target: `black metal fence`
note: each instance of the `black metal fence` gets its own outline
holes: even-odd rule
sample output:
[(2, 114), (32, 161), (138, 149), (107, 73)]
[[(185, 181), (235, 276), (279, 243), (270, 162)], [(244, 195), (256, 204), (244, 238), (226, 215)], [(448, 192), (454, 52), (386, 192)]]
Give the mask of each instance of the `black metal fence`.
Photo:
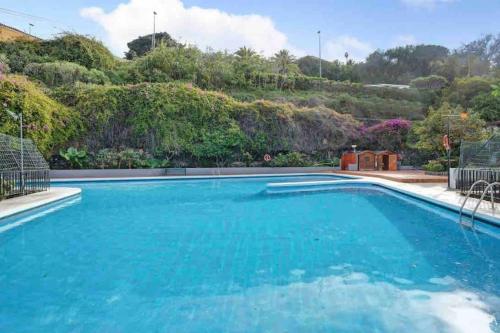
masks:
[[(489, 183), (496, 182), (500, 182), (500, 169), (483, 169), (463, 168), (458, 170), (457, 184), (457, 189), (459, 189), (462, 194), (466, 194), (474, 183), (479, 180), (484, 180)], [(481, 196), (487, 185), (483, 183), (480, 183), (475, 186), (470, 195), (477, 197)], [(500, 186), (496, 186), (493, 190), (494, 196), (495, 201), (500, 202)]]
[(21, 175), (21, 171), (0, 171), (0, 200), (12, 197), (48, 190), (50, 186), (49, 170), (31, 170), (29, 171), (24, 171)]

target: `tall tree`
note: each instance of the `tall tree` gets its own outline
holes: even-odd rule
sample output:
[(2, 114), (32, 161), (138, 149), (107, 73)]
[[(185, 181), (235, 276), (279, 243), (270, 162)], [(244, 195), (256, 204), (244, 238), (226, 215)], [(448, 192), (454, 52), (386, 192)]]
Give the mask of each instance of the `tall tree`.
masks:
[(241, 47), (235, 52), (235, 56), (239, 57), (241, 59), (248, 59), (257, 56), (257, 53), (252, 49), (248, 47), (244, 46), (242, 47)]
[(283, 49), (274, 55), (273, 60), (277, 68), (278, 73), (283, 74), (288, 74), (291, 72), (297, 72), (298, 69), (295, 63), (296, 59), (293, 55), (291, 55), (289, 51), (285, 49)]
[[(127, 43), (129, 50), (125, 54), (126, 59), (132, 59), (136, 57), (139, 57), (144, 55), (151, 50), (152, 42), (152, 34), (148, 34), (150, 35), (141, 36)], [(160, 32), (155, 34), (155, 45), (163, 44), (168, 47), (178, 47), (182, 45), (174, 39), (166, 32)]]
[(361, 69), (363, 81), (374, 83), (401, 83), (406, 84), (416, 77), (427, 76), (431, 74), (432, 63), (438, 60), (445, 59), (449, 54), (449, 50), (443, 46), (435, 45), (409, 45), (390, 49), (384, 51), (378, 50), (369, 55)]

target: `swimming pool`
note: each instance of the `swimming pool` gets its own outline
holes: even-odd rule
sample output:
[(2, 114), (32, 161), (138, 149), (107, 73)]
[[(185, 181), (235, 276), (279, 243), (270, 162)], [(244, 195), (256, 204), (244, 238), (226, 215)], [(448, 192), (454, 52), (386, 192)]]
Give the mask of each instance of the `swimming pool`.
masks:
[(72, 183), (72, 187), (82, 187), (82, 195), (39, 210), (0, 221), (0, 313), (0, 332), (81, 332), (365, 332), (498, 332), (500, 313), (500, 238), (463, 229), (456, 223), (457, 213), (375, 186), (355, 185), (330, 191), (287, 193), (271, 193), (265, 190), (268, 183), (330, 179), (322, 176), (301, 177), (239, 178), (194, 180)]

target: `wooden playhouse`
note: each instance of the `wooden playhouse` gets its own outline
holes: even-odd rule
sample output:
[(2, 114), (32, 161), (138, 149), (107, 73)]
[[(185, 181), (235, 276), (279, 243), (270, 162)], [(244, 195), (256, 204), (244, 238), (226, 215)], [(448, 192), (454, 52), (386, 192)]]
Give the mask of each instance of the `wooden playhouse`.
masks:
[(393, 171), (397, 171), (398, 167), (398, 154), (394, 152), (386, 150), (382, 151), (378, 151), (364, 150), (366, 151), (354, 152), (347, 152), (342, 155), (341, 162), (341, 170), (360, 171), (375, 171), (380, 170)]

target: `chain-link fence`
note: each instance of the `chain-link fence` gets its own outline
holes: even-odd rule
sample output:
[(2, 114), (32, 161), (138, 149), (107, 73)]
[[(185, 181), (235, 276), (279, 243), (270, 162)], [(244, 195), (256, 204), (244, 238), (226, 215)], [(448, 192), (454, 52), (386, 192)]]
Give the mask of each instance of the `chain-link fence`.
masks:
[[(500, 134), (497, 133), (488, 140), (479, 142), (462, 142), (460, 152), (460, 160), (457, 178), (457, 187), (463, 194), (467, 193), (472, 185), (479, 180), (484, 180), (490, 183), (500, 181)], [(478, 184), (470, 194), (474, 196), (480, 196), (486, 188), (486, 184)], [(492, 190), (494, 194), (495, 201), (500, 201), (500, 187), (496, 187)]]
[(500, 169), (500, 134), (494, 134), (489, 140), (477, 142), (462, 142), (460, 150), (460, 161), (459, 168), (468, 168), (491, 169)]
[(11, 197), (47, 190), (50, 186), (49, 167), (46, 161), (31, 140), (27, 139), (22, 139), (22, 147), (20, 139), (0, 133), (0, 200)]

